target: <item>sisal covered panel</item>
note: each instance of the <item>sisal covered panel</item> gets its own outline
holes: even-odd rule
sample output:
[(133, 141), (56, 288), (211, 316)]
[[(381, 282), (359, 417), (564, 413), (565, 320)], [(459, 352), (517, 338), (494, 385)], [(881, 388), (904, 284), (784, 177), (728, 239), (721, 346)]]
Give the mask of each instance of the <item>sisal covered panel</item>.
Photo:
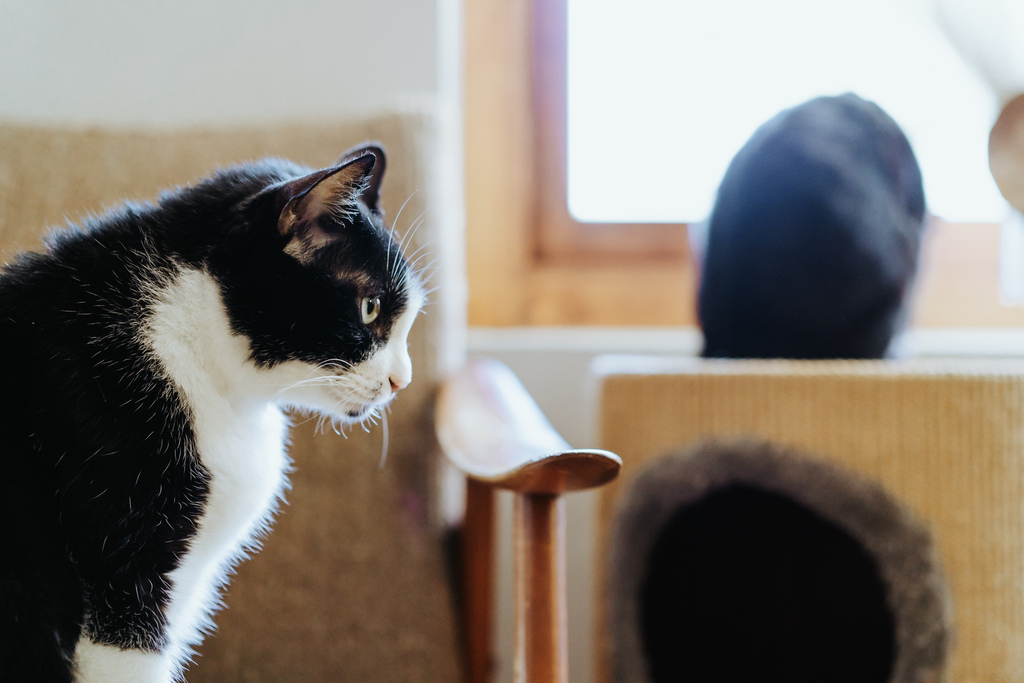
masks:
[(294, 681), (364, 682), (449, 681), (458, 679), (456, 629), (439, 530), (431, 521), (436, 503), (432, 401), (438, 380), (456, 368), (464, 348), (464, 306), (460, 297), (462, 237), (457, 215), (452, 216), (436, 147), (437, 120), (429, 112), (405, 110), (336, 122), (204, 130), (147, 130), (69, 129), (0, 124), (0, 259), (5, 261), (21, 249), (38, 249), (47, 230), (127, 200), (154, 200), (161, 190), (193, 182), (222, 166), (269, 156), (280, 156), (315, 167), (327, 166), (348, 148), (368, 139), (382, 142), (389, 158), (381, 196), (387, 222), (404, 234), (421, 217), (426, 219), (410, 240), (409, 252), (424, 246), (434, 264), (435, 284), (445, 283), (450, 296), (434, 295), (429, 315), (421, 316), (409, 337), (415, 380), (397, 399), (389, 415), (390, 447), (382, 467), (382, 428), (366, 433), (357, 428), (343, 438), (327, 428), (326, 434), (315, 434), (316, 422), (297, 416), (290, 453), (295, 463), (291, 489), (261, 553), (241, 564), (225, 596), (227, 608), (216, 615), (217, 631), (207, 639), (186, 677), (189, 682)]
[(719, 361), (606, 358), (598, 366), (602, 379), (601, 420), (602, 446), (623, 456), (623, 476), (605, 493), (601, 529), (603, 545), (620, 491), (650, 462), (669, 451), (709, 438), (754, 437), (821, 457), (876, 481), (930, 527), (952, 590), (955, 630), (951, 681), (1024, 681), (1024, 509), (1024, 363), (1014, 361), (824, 362), (794, 361)]

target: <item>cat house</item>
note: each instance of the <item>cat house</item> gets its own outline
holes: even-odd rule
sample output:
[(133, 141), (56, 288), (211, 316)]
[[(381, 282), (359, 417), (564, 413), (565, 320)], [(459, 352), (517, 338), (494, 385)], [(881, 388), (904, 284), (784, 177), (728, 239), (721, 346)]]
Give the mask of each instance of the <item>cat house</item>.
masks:
[(607, 656), (600, 654), (607, 681), (694, 680), (768, 680), (775, 673), (789, 680), (927, 681), (934, 680), (1024, 680), (1020, 665), (1024, 651), (1024, 364), (1016, 361), (721, 361), (611, 357), (600, 359), (602, 444), (623, 456), (623, 477), (603, 498), (599, 543), (607, 560), (599, 581)]

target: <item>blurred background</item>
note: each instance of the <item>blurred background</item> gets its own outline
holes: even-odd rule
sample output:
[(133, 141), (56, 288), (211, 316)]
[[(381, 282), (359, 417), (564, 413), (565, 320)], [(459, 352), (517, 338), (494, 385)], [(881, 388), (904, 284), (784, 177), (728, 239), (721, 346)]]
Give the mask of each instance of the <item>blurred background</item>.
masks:
[[(934, 220), (927, 234), (905, 347), (909, 355), (1024, 356), (1024, 235), (987, 174), (987, 134), (1005, 104), (1024, 90), (1018, 5), (1010, 0), (772, 3), (770, 12), (736, 2), (655, 2), (619, 3), (577, 0), (181, 0), (172, 3), (143, 0), (0, 0), (0, 119), (12, 122), (129, 128), (200, 127), (291, 121), (324, 121), (404, 103), (437, 110), (445, 167), (464, 190), (471, 355), (498, 356), (516, 371), (559, 430), (575, 446), (595, 445), (594, 394), (588, 368), (593, 356), (608, 352), (696, 354), (701, 345), (694, 307), (696, 283), (685, 222), (703, 219), (726, 162), (761, 120), (810, 96), (854, 89), (880, 102), (905, 128), (921, 159)], [(590, 595), (594, 554), (588, 525), (595, 501), (584, 494), (569, 500), (571, 680), (592, 680)], [(496, 680), (509, 680), (510, 607), (502, 601), (497, 638), (503, 649)], [(498, 566), (509, 567), (507, 541)]]

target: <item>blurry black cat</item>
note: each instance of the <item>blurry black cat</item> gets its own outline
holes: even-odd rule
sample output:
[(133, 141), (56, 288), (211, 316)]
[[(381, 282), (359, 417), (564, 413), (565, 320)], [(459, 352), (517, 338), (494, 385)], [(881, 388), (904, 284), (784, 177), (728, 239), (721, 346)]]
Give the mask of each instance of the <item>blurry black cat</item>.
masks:
[(332, 167), (315, 171), (276, 159), (227, 169), (197, 184), (165, 194), (156, 205), (130, 204), (51, 237), (45, 254), (22, 254), (0, 274), (0, 435), (0, 514), (5, 526), (0, 554), (0, 681), (167, 683), (178, 678), (192, 649), (212, 625), (210, 618), (229, 570), (265, 533), (285, 483), (287, 422), (283, 405), (321, 412), (343, 422), (361, 422), (384, 408), (412, 378), (406, 338), (424, 300), (424, 291), (383, 221), (377, 198), (386, 162), (380, 148), (368, 144), (344, 154)]
[(760, 127), (733, 159), (721, 183), (710, 220), (699, 291), (699, 317), (705, 339), (704, 357), (806, 358), (879, 358), (885, 356), (907, 315), (907, 302), (916, 270), (925, 217), (925, 204), (921, 173), (910, 144), (896, 123), (879, 107), (852, 94), (814, 99), (781, 113)]

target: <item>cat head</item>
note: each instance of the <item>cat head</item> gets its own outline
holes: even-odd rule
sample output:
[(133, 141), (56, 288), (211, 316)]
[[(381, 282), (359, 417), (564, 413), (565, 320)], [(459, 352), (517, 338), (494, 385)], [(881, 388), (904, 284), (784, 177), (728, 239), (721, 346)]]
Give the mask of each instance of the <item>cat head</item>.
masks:
[(369, 143), (346, 152), (330, 167), (311, 172), (285, 163), (271, 162), (271, 183), (242, 204), (231, 244), (211, 260), (234, 331), (248, 338), (251, 362), (257, 366), (265, 383), (276, 387), (279, 402), (326, 413), (344, 422), (361, 421), (387, 405), (412, 380), (412, 366), (407, 347), (409, 333), (426, 297), (420, 280), (402, 254), (401, 245), (383, 221), (379, 200), (386, 159), (380, 147)]

